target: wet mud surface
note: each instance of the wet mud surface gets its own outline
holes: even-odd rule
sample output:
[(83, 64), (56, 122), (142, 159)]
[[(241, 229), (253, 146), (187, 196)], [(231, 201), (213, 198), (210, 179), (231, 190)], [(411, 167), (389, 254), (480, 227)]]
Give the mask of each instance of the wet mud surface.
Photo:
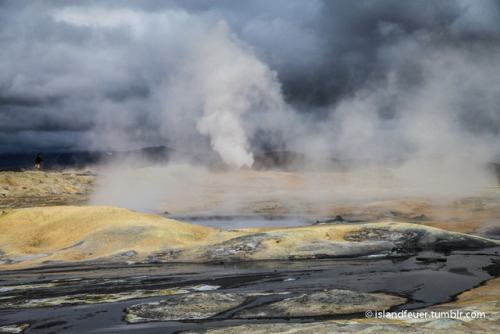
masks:
[[(25, 333), (106, 333), (110, 332), (151, 333), (173, 333), (186, 330), (196, 330), (245, 324), (287, 322), (307, 322), (332, 319), (364, 318), (364, 314), (355, 314), (313, 317), (238, 319), (235, 314), (250, 308), (304, 293), (314, 293), (331, 289), (341, 289), (359, 292), (380, 292), (406, 298), (406, 303), (392, 308), (397, 311), (416, 309), (451, 301), (460, 293), (473, 288), (498, 275), (498, 262), (500, 258), (500, 247), (479, 250), (455, 251), (450, 253), (422, 252), (414, 256), (394, 258), (372, 258), (309, 260), (305, 261), (263, 261), (243, 263), (210, 265), (198, 264), (119, 263), (49, 264), (39, 268), (2, 272), (0, 284), (0, 325), (30, 324)], [(255, 299), (249, 304), (204, 320), (167, 321), (132, 324), (125, 322), (125, 309), (134, 305), (164, 300), (183, 293), (194, 293), (198, 291), (245, 294), (273, 292)]]

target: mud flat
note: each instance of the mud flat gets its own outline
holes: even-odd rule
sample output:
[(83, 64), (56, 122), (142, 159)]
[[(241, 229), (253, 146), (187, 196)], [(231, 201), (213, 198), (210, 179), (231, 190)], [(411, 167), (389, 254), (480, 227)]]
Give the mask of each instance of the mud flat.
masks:
[[(370, 328), (375, 332), (384, 324), (394, 331), (403, 325), (400, 320), (366, 318), (366, 312), (389, 312), (434, 310), (473, 310), (485, 312), (488, 316), (476, 323), (467, 319), (443, 319), (423, 328), (436, 328), (448, 324), (447, 330), (458, 324), (464, 328), (489, 330), (498, 324), (498, 280), (489, 281), (493, 276), (492, 259), (498, 258), (499, 247), (480, 250), (455, 251), (445, 256), (431, 251), (421, 252), (418, 256), (446, 258), (446, 262), (423, 262), (412, 256), (400, 259), (378, 258), (331, 259), (300, 261), (259, 261), (219, 264), (132, 263), (95, 261), (76, 263), (61, 263), (20, 270), (8, 270), (6, 266), (2, 272), (2, 287), (0, 291), (2, 324), (19, 326), (27, 325), (26, 332), (42, 333), (59, 332), (63, 333), (94, 332), (174, 333), (180, 331), (220, 332), (225, 333), (248, 332), (286, 332), (294, 329), (302, 333)], [(407, 328), (414, 329), (425, 322), (415, 322), (411, 319)], [(460, 293), (478, 286), (465, 294)]]
[[(372, 323), (375, 332), (380, 324), (390, 323), (398, 329), (402, 322), (366, 318), (366, 311), (407, 311), (419, 312), (437, 304), (434, 310), (475, 310), (485, 312), (488, 317), (482, 322), (491, 321), (490, 328), (494, 325), (498, 309), (498, 281), (490, 281), (483, 286), (481, 284), (493, 278), (496, 270), (492, 260), (498, 259), (499, 247), (478, 250), (454, 251), (446, 255), (425, 250), (417, 255), (398, 259), (388, 258), (319, 259), (303, 261), (258, 261), (217, 264), (133, 263), (97, 261), (50, 264), (21, 270), (9, 270), (7, 265), (2, 267), (1, 312), (4, 325), (29, 325), (25, 332), (47, 333), (54, 332), (124, 332), (172, 333), (180, 331), (213, 330), (230, 333), (239, 331), (284, 332), (292, 329), (317, 332), (322, 326), (325, 332), (342, 328), (343, 324), (356, 323), (355, 328), (368, 328)], [(426, 262), (416, 258), (445, 258), (446, 262)], [(476, 286), (480, 287), (459, 296), (454, 303), (455, 296)], [(457, 319), (467, 323), (470, 328), (475, 328), (475, 322)], [(339, 320), (340, 327), (335, 327), (331, 320)], [(448, 319), (449, 324), (457, 324), (453, 319)]]
[(220, 334), (243, 333), (326, 333), (346, 333), (358, 331), (365, 333), (378, 333), (382, 331), (386, 333), (433, 333), (468, 332), (497, 333), (500, 317), (500, 307), (498, 298), (498, 289), (500, 285), (500, 279), (496, 279), (489, 282), (484, 286), (457, 296), (458, 301), (437, 306), (408, 312), (404, 311), (383, 312), (377, 311), (366, 311), (364, 319), (335, 320), (326, 322), (319, 321), (312, 323), (291, 324), (287, 323), (263, 324), (248, 324), (230, 327), (183, 331), (182, 333), (209, 333)]

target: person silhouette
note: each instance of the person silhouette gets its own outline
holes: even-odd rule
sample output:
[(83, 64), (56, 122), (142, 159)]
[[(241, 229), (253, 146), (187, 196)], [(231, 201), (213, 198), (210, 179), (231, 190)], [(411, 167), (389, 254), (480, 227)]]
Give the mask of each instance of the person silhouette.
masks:
[(38, 170), (42, 169), (41, 168), (41, 164), (43, 160), (42, 159), (41, 154), (38, 154), (35, 161), (35, 165)]

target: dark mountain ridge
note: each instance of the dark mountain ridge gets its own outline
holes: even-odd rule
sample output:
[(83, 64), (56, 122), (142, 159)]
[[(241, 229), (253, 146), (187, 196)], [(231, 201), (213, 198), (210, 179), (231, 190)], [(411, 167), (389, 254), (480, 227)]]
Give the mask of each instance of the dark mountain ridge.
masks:
[(35, 168), (35, 159), (38, 153), (41, 153), (43, 161), (41, 166), (45, 169), (82, 168), (90, 166), (122, 160), (131, 159), (137, 161), (143, 161), (151, 164), (158, 163), (167, 162), (176, 151), (175, 149), (165, 146), (159, 146), (157, 147), (149, 147), (137, 150), (112, 152), (114, 151), (86, 151), (64, 152), (41, 152), (19, 153), (8, 153), (0, 154), (0, 170), (27, 170)]
[[(35, 169), (35, 159), (38, 153), (42, 154), (44, 169), (55, 170), (69, 168), (81, 169), (102, 164), (117, 162), (135, 163), (139, 166), (147, 166), (166, 163), (175, 158), (195, 163), (204, 164), (214, 169), (221, 170), (227, 168), (219, 158), (213, 155), (203, 155), (179, 151), (167, 146), (157, 146), (155, 147), (146, 147), (141, 149), (128, 151), (91, 151), (57, 152), (6, 153), (0, 154), (0, 170), (26, 170)], [(340, 172), (359, 169), (371, 166), (388, 167), (396, 167), (405, 161), (404, 159), (389, 161), (361, 159), (348, 159), (342, 160), (330, 157), (317, 158), (293, 151), (270, 151), (254, 155), (254, 164), (252, 168), (256, 170), (277, 170), (293, 172), (302, 171), (336, 171)], [(486, 164), (488, 169), (495, 175), (500, 184), (500, 163), (491, 162)]]

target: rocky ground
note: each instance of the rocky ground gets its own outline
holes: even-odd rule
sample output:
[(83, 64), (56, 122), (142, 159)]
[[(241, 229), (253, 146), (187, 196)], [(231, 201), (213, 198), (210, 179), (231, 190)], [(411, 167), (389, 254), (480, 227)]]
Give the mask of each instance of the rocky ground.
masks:
[(87, 202), (91, 191), (96, 180), (96, 176), (89, 173), (53, 172), (29, 171), (24, 172), (16, 171), (5, 171), (0, 173), (0, 208), (14, 208), (55, 205), (82, 204)]
[[(311, 202), (300, 196), (300, 174), (279, 173), (283, 203), (273, 193), (273, 201), (259, 201), (259, 192), (254, 193), (241, 208), (252, 208), (246, 213), (287, 214), (286, 206), (307, 208), (311, 222), (308, 226), (227, 229), (198, 226), (152, 214), (144, 214), (114, 207), (88, 206), (88, 199), (98, 181), (96, 175), (82, 174), (33, 172), (1, 172), (0, 178), (0, 270), (3, 274), (0, 283), (1, 332), (78, 332), (86, 329), (120, 331), (231, 333), (390, 332), (457, 332), (470, 331), (495, 332), (500, 320), (499, 272), (500, 260), (499, 249), (500, 190), (494, 187), (481, 189), (473, 195), (444, 201), (422, 197), (393, 198), (384, 195), (381, 201), (370, 200), (358, 205), (350, 201), (331, 202), (326, 208), (327, 199), (323, 198), (317, 212)], [(417, 319), (407, 313), (397, 319), (381, 316), (383, 311), (404, 312), (484, 312), (485, 317), (473, 319), (451, 313), (438, 318)], [(243, 179), (266, 178), (268, 184), (273, 181), (271, 172), (243, 171)], [(206, 208), (207, 198), (193, 198), (190, 208)], [(223, 186), (210, 178), (218, 197)], [(177, 202), (175, 213), (192, 213), (179, 211), (183, 203)], [(202, 177), (207, 194), (207, 179)]]

